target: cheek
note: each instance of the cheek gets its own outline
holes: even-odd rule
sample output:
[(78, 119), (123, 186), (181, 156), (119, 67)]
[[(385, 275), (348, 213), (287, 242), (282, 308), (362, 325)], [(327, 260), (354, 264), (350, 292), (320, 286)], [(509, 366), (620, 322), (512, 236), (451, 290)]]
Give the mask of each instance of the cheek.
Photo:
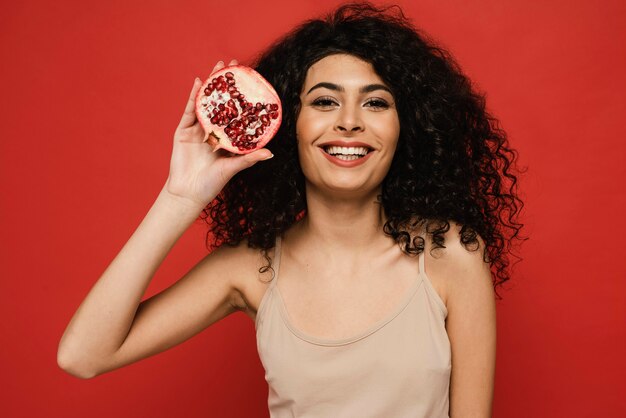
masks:
[(392, 144), (394, 148), (397, 144), (400, 131), (400, 125), (399, 120), (396, 114), (390, 114), (390, 115), (376, 121), (376, 123), (372, 123), (371, 126), (376, 136), (384, 142), (388, 146)]
[(310, 113), (303, 109), (298, 116), (296, 123), (296, 133), (298, 156), (301, 168), (306, 177), (309, 170), (311, 156), (310, 155), (312, 151), (310, 144), (318, 135), (316, 126), (318, 122), (315, 118), (311, 117)]
[(310, 141), (314, 140), (322, 134), (323, 134), (328, 126), (328, 122), (323, 114), (310, 112), (303, 110), (298, 117), (296, 124), (296, 132), (300, 141)]

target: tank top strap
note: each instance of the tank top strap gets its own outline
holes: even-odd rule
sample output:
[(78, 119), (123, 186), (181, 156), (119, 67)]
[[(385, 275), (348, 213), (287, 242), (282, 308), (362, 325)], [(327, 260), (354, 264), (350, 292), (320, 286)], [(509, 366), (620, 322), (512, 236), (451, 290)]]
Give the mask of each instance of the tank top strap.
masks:
[(256, 314), (255, 325), (258, 331), (260, 325), (263, 321), (263, 317), (265, 317), (268, 305), (274, 305), (270, 300), (274, 297), (275, 292), (274, 292), (276, 285), (280, 265), (281, 247), (282, 242), (280, 236), (277, 235), (274, 248), (274, 256), (270, 260), (270, 270), (272, 274), (271, 278), (259, 303)]
[(277, 235), (274, 252), (274, 259), (272, 263), (273, 275), (273, 279), (271, 283), (270, 282), (270, 287), (275, 287), (278, 279), (279, 273), (280, 264), (282, 248), (282, 241), (281, 236)]
[(437, 292), (432, 283), (425, 270), (425, 254), (428, 249), (426, 243), (427, 241), (425, 232), (423, 232), (418, 235), (425, 240), (424, 247), (423, 251), (419, 254), (418, 259), (419, 271), (418, 275), (420, 276), (422, 281), (425, 285), (426, 290), (434, 300), (436, 305), (438, 305), (439, 309), (440, 309), (444, 319), (446, 318), (448, 313), (447, 308), (445, 304)]
[(424, 263), (425, 253), (426, 249), (425, 249), (419, 254), (418, 258), (419, 272), (420, 275), (424, 275), (425, 274), (425, 270)]
[(418, 235), (420, 237), (425, 240), (424, 241), (424, 250), (418, 255), (418, 259), (419, 275), (423, 276), (424, 274), (425, 276), (425, 270), (424, 263), (426, 248), (426, 236), (425, 231), (421, 231)]

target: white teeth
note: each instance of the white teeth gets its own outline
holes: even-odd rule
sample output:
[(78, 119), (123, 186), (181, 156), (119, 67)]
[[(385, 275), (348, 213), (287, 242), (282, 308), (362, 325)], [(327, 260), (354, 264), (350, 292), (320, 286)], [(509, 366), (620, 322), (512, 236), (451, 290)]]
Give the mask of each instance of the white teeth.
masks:
[(340, 159), (340, 160), (349, 161), (355, 160), (363, 157), (359, 155), (346, 155), (338, 154), (333, 157)]
[(337, 154), (350, 156), (354, 155), (358, 157), (366, 155), (368, 153), (368, 149), (364, 147), (346, 147), (334, 146), (330, 146), (325, 148), (325, 150), (328, 154), (337, 155)]

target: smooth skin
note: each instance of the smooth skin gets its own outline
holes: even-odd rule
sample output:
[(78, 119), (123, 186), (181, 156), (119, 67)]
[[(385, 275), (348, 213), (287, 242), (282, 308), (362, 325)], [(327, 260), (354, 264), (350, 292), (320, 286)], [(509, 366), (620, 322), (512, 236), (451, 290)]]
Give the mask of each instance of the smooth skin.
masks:
[[(397, 145), (399, 123), (393, 97), (370, 64), (348, 55), (331, 55), (310, 67), (301, 96), (302, 106), (296, 126), (300, 161), (306, 178), (307, 216), (288, 230), (283, 239), (280, 286), (287, 307), (297, 326), (311, 335), (330, 338), (354, 335), (393, 311), (414, 279), (416, 258), (407, 257), (381, 230), (386, 218), (375, 201)], [(234, 248), (223, 246), (205, 257), (171, 287), (141, 303), (141, 299), (153, 275), (176, 241), (234, 174), (270, 156), (267, 149), (236, 157), (211, 152), (193, 112), (193, 101), (200, 84), (197, 80), (176, 133), (168, 180), (142, 223), (93, 287), (70, 322), (59, 344), (58, 365), (76, 377), (90, 378), (140, 360), (182, 343), (221, 319), (240, 310), (253, 320), (267, 285), (257, 271), (265, 263), (258, 250), (249, 249), (245, 242)], [(494, 385), (496, 334), (495, 298), (488, 264), (482, 261), (483, 242), (480, 251), (470, 252), (460, 244), (457, 224), (453, 223), (446, 237), (446, 248), (425, 252), (425, 266), (428, 277), (448, 309), (446, 328), (452, 348), (452, 370), (450, 392), (450, 417), (490, 417)], [(360, 141), (372, 146), (374, 154), (363, 165), (350, 168), (336, 166), (325, 158), (319, 145), (330, 140)], [(341, 318), (329, 323), (325, 317)]]

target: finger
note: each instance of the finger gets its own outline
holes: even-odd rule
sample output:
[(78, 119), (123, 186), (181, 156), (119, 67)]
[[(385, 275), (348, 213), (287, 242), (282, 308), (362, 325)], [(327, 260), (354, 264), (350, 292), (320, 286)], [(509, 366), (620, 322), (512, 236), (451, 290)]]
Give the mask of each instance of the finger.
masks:
[(195, 99), (200, 88), (202, 84), (201, 80), (197, 77), (195, 80), (188, 100), (183, 115), (179, 124), (179, 128), (185, 128), (193, 126), (196, 121), (195, 106)]
[(238, 65), (238, 61), (236, 59), (232, 59), (229, 64), (229, 66), (231, 66)]
[(223, 61), (220, 60), (215, 66), (211, 72), (211, 74), (212, 74), (220, 70), (225, 66)]
[(267, 149), (261, 149), (251, 153), (243, 155), (233, 156), (228, 160), (227, 167), (224, 171), (228, 176), (234, 176), (238, 172), (255, 164), (260, 161), (263, 161), (272, 158), (273, 154)]

